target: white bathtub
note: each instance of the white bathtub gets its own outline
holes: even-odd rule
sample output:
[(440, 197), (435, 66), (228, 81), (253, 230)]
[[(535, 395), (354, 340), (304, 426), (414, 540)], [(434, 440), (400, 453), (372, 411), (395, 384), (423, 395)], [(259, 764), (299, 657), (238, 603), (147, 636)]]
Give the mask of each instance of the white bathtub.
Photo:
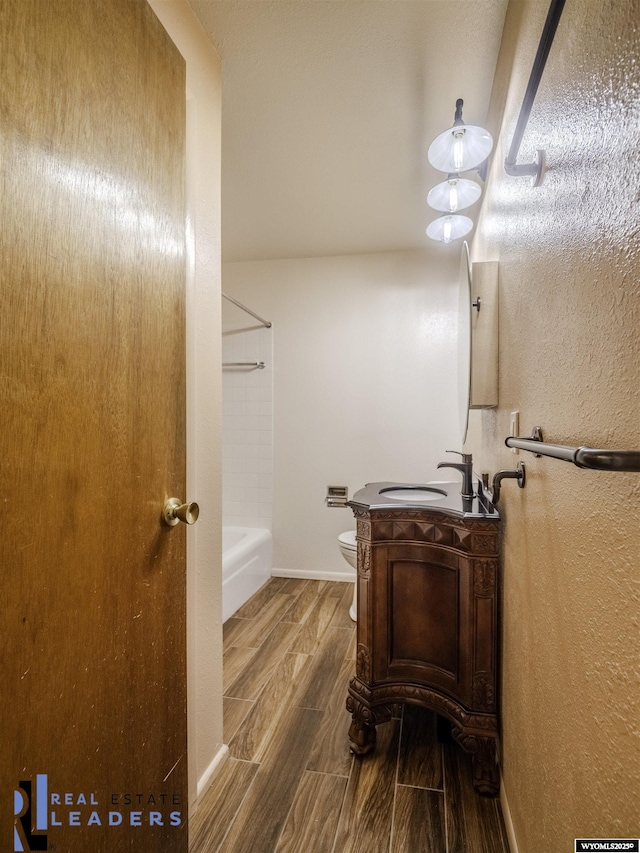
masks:
[(269, 530), (257, 528), (223, 527), (223, 542), (222, 565), (223, 591), (222, 599), (223, 621), (225, 621), (237, 611), (271, 576), (272, 562), (272, 535)]

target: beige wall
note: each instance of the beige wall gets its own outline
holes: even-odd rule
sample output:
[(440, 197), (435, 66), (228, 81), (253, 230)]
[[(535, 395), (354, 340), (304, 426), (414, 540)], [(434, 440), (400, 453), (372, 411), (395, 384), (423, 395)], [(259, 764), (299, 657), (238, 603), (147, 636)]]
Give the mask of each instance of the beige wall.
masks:
[(188, 198), (187, 351), (187, 500), (199, 502), (201, 515), (196, 526), (189, 529), (187, 543), (187, 613), (189, 798), (191, 807), (207, 787), (219, 763), (228, 754), (223, 742), (222, 717), (221, 505), (221, 431), (220, 186), (221, 68), (220, 60), (186, 0), (150, 0), (151, 7), (186, 60), (187, 78), (187, 191)]
[(225, 264), (223, 270), (224, 289), (273, 323), (274, 367), (274, 563), (276, 571), (327, 574), (353, 579), (354, 574), (337, 549), (337, 534), (355, 527), (350, 509), (328, 509), (324, 501), (327, 485), (347, 485), (350, 496), (366, 483), (385, 479), (414, 482), (433, 478), (446, 449), (460, 449), (455, 383), (455, 340), (459, 248), (443, 247), (439, 258), (428, 260), (424, 252), (413, 252)]
[(472, 413), (469, 446), (481, 471), (514, 466), (519, 458), (527, 464), (527, 486), (523, 492), (507, 481), (504, 486), (503, 777), (520, 853), (567, 853), (576, 837), (638, 836), (640, 832), (639, 634), (640, 557), (638, 511), (640, 475), (583, 471), (561, 461), (514, 455), (503, 446), (512, 409), (520, 412), (521, 435), (539, 423), (550, 442), (631, 449), (640, 447), (639, 356), (638, 352), (640, 259), (638, 200), (640, 187), (638, 94), (640, 86), (639, 37), (640, 5), (632, 0), (600, 3), (584, 0), (567, 3), (525, 137), (522, 161), (538, 147), (546, 148), (550, 170), (541, 189), (531, 188), (527, 179), (506, 178), (502, 170), (547, 9), (546, 2), (511, 2), (494, 91), (493, 116), (505, 109), (503, 124), (491, 128), (499, 139), (477, 235), (472, 248), (473, 259), (500, 261), (500, 402), (498, 410)]

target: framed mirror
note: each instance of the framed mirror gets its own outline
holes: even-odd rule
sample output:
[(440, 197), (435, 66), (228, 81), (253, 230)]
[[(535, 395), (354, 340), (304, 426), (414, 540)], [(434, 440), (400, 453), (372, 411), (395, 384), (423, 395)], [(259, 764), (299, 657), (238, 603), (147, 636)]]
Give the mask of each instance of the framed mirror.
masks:
[(471, 358), (472, 354), (471, 339), (472, 268), (470, 260), (468, 243), (464, 240), (461, 252), (458, 285), (458, 333), (457, 347), (458, 361), (457, 368), (459, 421), (461, 444), (466, 441), (470, 403), (471, 383)]

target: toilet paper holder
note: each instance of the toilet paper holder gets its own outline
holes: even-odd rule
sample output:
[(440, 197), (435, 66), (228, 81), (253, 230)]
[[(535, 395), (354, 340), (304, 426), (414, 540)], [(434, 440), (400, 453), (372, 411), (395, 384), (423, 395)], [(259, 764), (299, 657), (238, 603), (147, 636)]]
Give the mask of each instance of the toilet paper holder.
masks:
[(346, 507), (348, 499), (348, 487), (344, 486), (328, 486), (327, 491), (326, 502), (328, 507)]

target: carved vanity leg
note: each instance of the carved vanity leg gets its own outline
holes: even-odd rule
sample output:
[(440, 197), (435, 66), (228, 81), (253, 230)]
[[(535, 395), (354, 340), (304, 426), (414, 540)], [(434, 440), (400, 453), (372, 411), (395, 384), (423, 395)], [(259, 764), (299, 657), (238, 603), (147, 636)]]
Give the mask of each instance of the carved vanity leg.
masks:
[(374, 749), (376, 741), (376, 730), (375, 725), (371, 724), (371, 715), (369, 709), (365, 707), (362, 703), (348, 695), (346, 702), (347, 711), (352, 714), (352, 722), (348, 734), (351, 751), (357, 755), (363, 755), (368, 753)]
[(472, 755), (472, 779), (474, 788), (480, 795), (495, 797), (499, 795), (499, 775), (496, 757), (496, 741), (494, 737), (478, 735), (470, 735), (462, 733), (460, 729), (453, 727), (452, 732), (453, 737), (464, 750)]
[(390, 720), (392, 715), (391, 706), (380, 706), (373, 708), (369, 708), (350, 694), (346, 701), (346, 708), (352, 715), (352, 722), (348, 733), (351, 751), (357, 755), (365, 755), (374, 749), (376, 741), (376, 726), (380, 723)]
[(494, 738), (488, 737), (477, 737), (478, 749), (472, 754), (473, 784), (476, 791), (485, 796), (497, 797), (499, 793), (499, 775), (496, 757), (496, 742)]

